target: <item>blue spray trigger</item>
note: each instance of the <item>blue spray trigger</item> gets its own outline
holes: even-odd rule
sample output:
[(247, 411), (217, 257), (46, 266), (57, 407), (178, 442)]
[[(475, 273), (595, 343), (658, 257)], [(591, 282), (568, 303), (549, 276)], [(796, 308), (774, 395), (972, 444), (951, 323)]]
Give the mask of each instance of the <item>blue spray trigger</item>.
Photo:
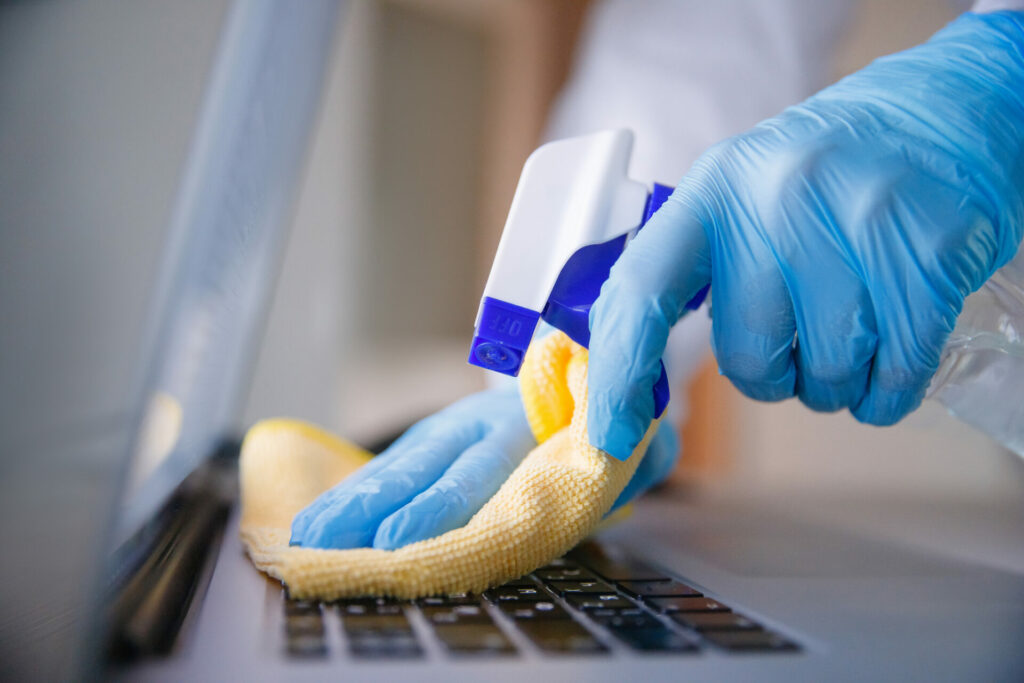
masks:
[[(582, 247), (571, 256), (561, 270), (550, 295), (541, 317), (554, 327), (564, 332), (575, 341), (585, 347), (589, 347), (590, 339), (589, 316), (591, 308), (600, 293), (601, 286), (608, 279), (611, 268), (626, 247), (627, 235), (622, 235), (606, 242)], [(659, 376), (654, 386), (655, 417), (660, 417), (666, 408), (670, 395), (666, 370), (662, 361)], [(645, 205), (641, 228), (672, 193), (673, 188), (656, 183)], [(706, 286), (687, 304), (688, 308), (697, 309), (707, 293)]]
[(663, 361), (659, 361), (660, 370), (658, 379), (656, 381), (653, 389), (654, 399), (654, 412), (655, 418), (660, 418), (663, 414), (666, 408), (670, 398), (669, 384), (665, 367)]
[(602, 284), (608, 279), (611, 267), (622, 253), (626, 242), (626, 235), (622, 235), (604, 243), (584, 246), (576, 251), (566, 262), (557, 278), (542, 314), (544, 320), (567, 335), (582, 346), (589, 347), (590, 339), (589, 316), (591, 308), (599, 295)]
[[(590, 338), (589, 317), (590, 311), (600, 292), (601, 285), (608, 278), (611, 267), (625, 248), (626, 234), (604, 243), (582, 247), (569, 258), (559, 275), (541, 317), (552, 326), (564, 332), (577, 343), (589, 348)], [(664, 364), (660, 362), (660, 375), (654, 386), (655, 418), (662, 416), (670, 398), (669, 385)]]

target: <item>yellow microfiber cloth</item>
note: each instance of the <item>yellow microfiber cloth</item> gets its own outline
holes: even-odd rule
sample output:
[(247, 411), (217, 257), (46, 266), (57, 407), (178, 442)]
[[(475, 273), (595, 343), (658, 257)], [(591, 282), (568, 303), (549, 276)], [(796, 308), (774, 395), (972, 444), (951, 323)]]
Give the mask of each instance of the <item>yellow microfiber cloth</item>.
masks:
[(559, 557), (588, 535), (600, 522), (633, 475), (657, 426), (654, 422), (630, 459), (620, 462), (590, 446), (586, 429), (587, 401), (587, 351), (559, 331), (532, 344), (520, 371), (520, 388), (528, 421), (539, 445), (533, 449), (490, 500), (462, 528), (394, 550), (362, 549), (331, 550), (288, 546), (292, 517), (320, 495), (370, 459), (370, 453), (309, 425), (291, 420), (272, 420), (256, 424), (246, 436), (241, 452), (241, 537), (255, 566), (285, 583), (292, 597), (328, 600), (372, 594), (405, 598), (483, 590), (523, 575)]

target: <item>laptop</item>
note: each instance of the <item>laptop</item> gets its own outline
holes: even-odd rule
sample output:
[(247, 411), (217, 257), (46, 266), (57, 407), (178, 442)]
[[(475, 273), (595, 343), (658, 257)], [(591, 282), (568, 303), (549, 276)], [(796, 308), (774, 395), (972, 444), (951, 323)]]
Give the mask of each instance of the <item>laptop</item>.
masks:
[(372, 597), (324, 603), (292, 599), (284, 586), (253, 569), (237, 536), (237, 421), (286, 236), (289, 212), (341, 7), (330, 0), (299, 3), (238, 1), (229, 9), (172, 216), (146, 335), (139, 342), (138, 376), (121, 409), (104, 421), (76, 423), (54, 437), (5, 442), (4, 477), (2, 677), (6, 679), (102, 678), (154, 680), (522, 680), (1024, 680), (1024, 515), (1019, 505), (952, 507), (926, 502), (886, 506), (876, 501), (778, 501), (725, 490), (682, 497), (665, 490), (639, 500), (633, 515), (530, 574), (482, 593), (432, 596), (409, 602)]

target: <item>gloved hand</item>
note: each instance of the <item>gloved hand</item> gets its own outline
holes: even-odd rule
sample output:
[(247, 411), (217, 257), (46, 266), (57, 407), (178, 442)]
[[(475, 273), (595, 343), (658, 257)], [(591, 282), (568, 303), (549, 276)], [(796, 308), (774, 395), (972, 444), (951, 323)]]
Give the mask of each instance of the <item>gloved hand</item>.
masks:
[[(351, 476), (322, 495), (293, 519), (291, 544), (309, 547), (393, 549), (461, 527), (488, 501), (535, 445), (516, 386), (473, 394), (413, 426), (398, 441)], [(653, 439), (635, 475), (614, 506), (619, 507), (664, 478), (677, 460), (678, 442), (671, 427), (663, 424)]]
[(965, 298), (1015, 255), (1024, 229), (1024, 12), (963, 15), (921, 46), (880, 60), (802, 103), (705, 153), (616, 263), (591, 312), (588, 427), (592, 444), (616, 457), (628, 456), (653, 416), (652, 389), (670, 328), (684, 312), (684, 304), (709, 281), (713, 283), (713, 347), (721, 372), (750, 398), (773, 401), (796, 395), (813, 410), (833, 411), (848, 407), (858, 420), (877, 425), (893, 424), (919, 405)]

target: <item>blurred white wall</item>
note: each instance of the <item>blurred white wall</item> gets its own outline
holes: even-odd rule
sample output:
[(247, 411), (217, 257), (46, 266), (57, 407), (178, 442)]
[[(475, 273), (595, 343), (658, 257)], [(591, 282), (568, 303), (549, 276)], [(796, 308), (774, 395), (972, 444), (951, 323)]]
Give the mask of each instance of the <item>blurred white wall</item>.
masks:
[(482, 385), (481, 373), (465, 362), (478, 293), (473, 291), (476, 200), (485, 53), (481, 38), (471, 29), (398, 4), (355, 0), (349, 3), (318, 124), (246, 412), (246, 423), (278, 414), (300, 417), (366, 442), (435, 410)]
[(360, 324), (356, 316), (364, 290), (358, 278), (358, 262), (364, 258), (369, 223), (371, 138), (371, 103), (375, 14), (368, 2), (351, 2), (343, 15), (316, 129), (312, 137), (285, 257), (274, 296), (246, 410), (245, 423), (272, 416), (296, 416), (338, 431), (345, 427), (339, 411), (341, 388), (345, 383), (344, 362), (350, 358)]

